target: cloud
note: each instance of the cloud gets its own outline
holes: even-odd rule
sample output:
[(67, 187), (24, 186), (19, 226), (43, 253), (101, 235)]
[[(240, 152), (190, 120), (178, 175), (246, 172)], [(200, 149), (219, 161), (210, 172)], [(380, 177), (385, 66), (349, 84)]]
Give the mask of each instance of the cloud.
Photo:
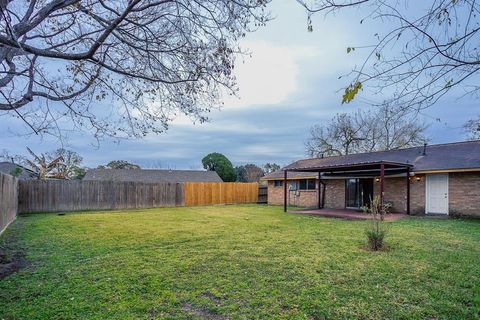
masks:
[[(125, 140), (118, 143), (108, 139), (101, 142), (100, 150), (91, 146), (97, 142), (89, 135), (76, 132), (72, 133), (70, 143), (67, 147), (79, 152), (85, 158), (85, 165), (93, 167), (115, 159), (123, 159), (135, 162), (147, 167), (162, 167), (182, 169), (201, 168), (201, 158), (208, 153), (216, 151), (223, 153), (236, 164), (276, 162), (282, 165), (304, 157), (304, 142), (308, 135), (311, 125), (330, 119), (336, 112), (345, 112), (358, 108), (360, 104), (341, 105), (341, 94), (338, 90), (345, 86), (345, 79), (338, 79), (339, 75), (346, 73), (363, 59), (359, 49), (347, 56), (345, 47), (370, 42), (362, 35), (375, 33), (359, 29), (367, 27), (358, 24), (358, 16), (338, 17), (314, 21), (314, 33), (306, 32), (306, 13), (293, 1), (279, 1), (274, 3), (278, 18), (257, 32), (249, 35), (247, 40), (242, 43), (242, 47), (252, 52), (252, 57), (238, 58), (235, 71), (240, 89), (239, 95), (241, 99), (227, 98), (223, 110), (214, 110), (209, 114), (211, 122), (193, 124), (187, 116), (179, 115), (165, 134), (151, 135), (142, 140)], [(429, 110), (431, 116), (448, 120), (449, 126), (434, 122), (428, 131), (434, 138), (432, 142), (454, 141), (462, 138), (459, 126), (472, 115), (473, 102), (467, 101), (461, 104), (456, 101), (448, 101)], [(22, 132), (23, 124), (17, 119), (0, 116), (0, 150), (5, 148), (14, 153), (25, 153), (25, 146), (29, 146), (36, 152), (50, 151), (58, 147), (58, 142), (48, 137), (32, 136), (28, 138), (15, 136), (12, 132)]]
[(251, 56), (238, 59), (236, 64), (235, 73), (240, 90), (238, 94), (239, 98), (233, 97), (225, 96), (225, 108), (240, 107), (246, 107), (258, 105), (274, 105), (284, 101), (299, 88), (300, 61), (315, 57), (316, 53), (313, 47), (303, 46), (288, 47), (284, 46), (278, 46), (266, 41), (245, 41), (242, 45), (243, 48), (251, 52)]

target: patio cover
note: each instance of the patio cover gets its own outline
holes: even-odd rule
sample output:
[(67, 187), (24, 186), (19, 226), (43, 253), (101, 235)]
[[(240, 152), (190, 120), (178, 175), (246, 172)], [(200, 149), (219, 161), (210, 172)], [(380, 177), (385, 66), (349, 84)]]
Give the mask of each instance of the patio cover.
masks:
[[(344, 160), (341, 158), (334, 159), (330, 158), (321, 158), (314, 162), (306, 162), (298, 161), (283, 168), (284, 174), (284, 211), (287, 212), (287, 172), (317, 172), (320, 182), (323, 175), (340, 177), (345, 176), (380, 177), (380, 201), (382, 205), (384, 201), (384, 179), (386, 175), (392, 175), (405, 174), (406, 178), (407, 192), (407, 214), (410, 214), (410, 181), (409, 183), (410, 172), (413, 166), (412, 164), (399, 162), (381, 160), (377, 161), (349, 163), (344, 161), (330, 161), (333, 160)], [(319, 208), (320, 206), (320, 185), (318, 190)]]

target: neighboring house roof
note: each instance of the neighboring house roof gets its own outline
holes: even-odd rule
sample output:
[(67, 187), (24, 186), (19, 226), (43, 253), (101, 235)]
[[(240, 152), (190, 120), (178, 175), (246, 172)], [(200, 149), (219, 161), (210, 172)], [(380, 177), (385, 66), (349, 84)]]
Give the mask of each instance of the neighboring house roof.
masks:
[(17, 168), (19, 168), (22, 170), (20, 174), (16, 177), (22, 180), (37, 179), (38, 175), (34, 172), (33, 171), (22, 166), (11, 162), (0, 162), (0, 172), (2, 173), (11, 175), (13, 171)]
[(90, 181), (108, 181), (131, 182), (157, 183), (162, 182), (170, 182), (174, 183), (179, 182), (222, 182), (222, 180), (215, 171), (183, 170), (166, 170), (122, 169), (93, 169), (88, 170), (83, 180)]
[[(413, 165), (412, 170), (416, 172), (433, 171), (476, 170), (480, 170), (480, 140), (470, 141), (442, 144), (432, 145), (426, 146), (424, 155), (424, 146), (415, 147), (397, 150), (384, 151), (336, 156), (299, 160), (283, 168), (289, 170), (314, 170), (318, 168), (326, 167), (330, 168), (361, 164), (377, 163), (383, 161), (402, 163)], [(283, 172), (280, 170), (264, 177), (265, 180), (276, 179), (280, 176), (283, 177)], [(301, 172), (296, 172), (295, 174), (305, 175), (307, 173)]]

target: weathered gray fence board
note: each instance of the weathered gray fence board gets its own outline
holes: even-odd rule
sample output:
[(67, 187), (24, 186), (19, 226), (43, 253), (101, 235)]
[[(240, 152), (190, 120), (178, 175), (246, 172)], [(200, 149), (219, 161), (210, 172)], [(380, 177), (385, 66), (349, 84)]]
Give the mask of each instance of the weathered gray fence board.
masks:
[(258, 202), (256, 203), (268, 203), (268, 187), (265, 185), (260, 185), (258, 191)]
[(151, 184), (128, 182), (82, 181), (49, 180), (45, 181), (37, 180), (19, 181), (19, 189), (18, 212), (24, 213), (91, 210), (114, 209), (125, 209), (181, 206), (184, 202), (183, 195), (183, 186), (179, 183), (167, 183)]
[(12, 176), (0, 173), (0, 233), (14, 220), (17, 214), (18, 204), (18, 179)]

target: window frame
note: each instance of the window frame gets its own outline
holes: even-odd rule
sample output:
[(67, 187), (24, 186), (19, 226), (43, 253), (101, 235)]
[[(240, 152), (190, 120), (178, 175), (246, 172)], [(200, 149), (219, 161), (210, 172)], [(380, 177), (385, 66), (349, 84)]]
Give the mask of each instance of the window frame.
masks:
[[(308, 178), (310, 179), (299, 179), (297, 184), (299, 192), (300, 191), (312, 191), (317, 189), (316, 183), (316, 179), (312, 178)], [(305, 185), (303, 186), (302, 187), (302, 183), (303, 181)], [(310, 187), (312, 186), (311, 184), (313, 181), (313, 188)]]

